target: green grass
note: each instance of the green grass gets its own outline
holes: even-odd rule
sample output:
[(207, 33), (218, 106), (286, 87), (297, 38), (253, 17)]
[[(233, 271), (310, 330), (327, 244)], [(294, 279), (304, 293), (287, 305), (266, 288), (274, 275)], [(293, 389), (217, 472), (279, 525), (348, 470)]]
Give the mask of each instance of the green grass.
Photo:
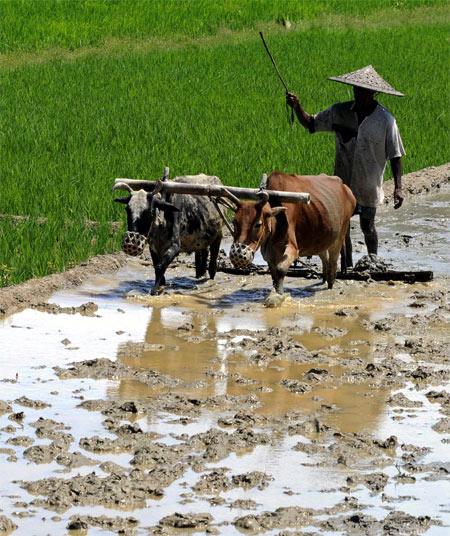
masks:
[[(170, 165), (171, 175), (202, 172), (219, 175), (226, 184), (257, 186), (261, 173), (276, 169), (304, 173), (333, 172), (334, 136), (325, 134), (308, 135), (297, 123), (293, 128), (287, 122), (283, 92), (255, 32), (188, 41), (184, 46), (141, 46), (107, 49), (81, 57), (39, 62), (32, 60), (1, 68), (0, 122), (0, 214), (30, 215), (31, 221), (16, 224), (0, 218), (0, 285), (10, 284), (67, 267), (96, 253), (118, 249), (121, 231), (112, 233), (109, 221), (124, 220), (123, 208), (113, 203), (110, 189), (115, 177), (150, 178), (160, 177), (164, 165)], [(380, 95), (380, 101), (396, 115), (407, 153), (405, 172), (447, 161), (449, 144), (447, 91), (449, 66), (448, 27), (444, 21), (395, 25), (391, 21), (362, 29), (316, 26), (307, 31), (271, 32), (265, 35), (291, 88), (299, 94), (307, 111), (316, 112), (332, 103), (350, 98), (350, 87), (325, 80), (328, 76), (353, 70), (370, 63), (395, 87), (407, 95), (404, 99)], [(229, 27), (240, 28), (273, 15), (270, 2), (235, 2), (223, 4), (244, 6), (242, 17)], [(30, 6), (50, 21), (63, 15), (84, 28), (83, 10), (70, 12), (68, 2), (56, 2), (53, 10), (40, 12), (35, 5), (48, 6), (53, 3), (15, 2), (16, 6)], [(57, 45), (71, 46), (48, 31), (48, 39), (36, 40), (22, 28), (10, 48), (26, 49)], [(209, 34), (220, 26), (220, 7), (205, 1), (190, 4), (196, 6), (191, 19), (196, 22), (201, 3), (210, 27), (196, 30), (193, 35)], [(112, 20), (128, 2), (73, 2), (74, 6), (104, 7), (105, 19), (92, 16), (92, 24), (102, 37), (100, 20)], [(153, 33), (162, 32), (165, 22), (176, 16), (172, 2)], [(317, 6), (345, 10), (349, 3), (317, 2)], [(367, 1), (368, 12), (375, 7), (394, 3)], [(85, 226), (85, 219), (100, 222), (96, 230)], [(314, 10), (316, 3), (304, 2), (297, 8)], [(399, 2), (400, 7), (430, 2)], [(46, 224), (36, 225), (38, 217), (49, 218)], [(138, 12), (131, 9), (129, 20), (138, 19)], [(185, 25), (186, 12), (180, 9), (179, 17)], [(0, 2), (0, 8), (11, 7), (11, 2)], [(285, 4), (296, 10), (297, 2)], [(352, 2), (357, 9), (365, 2)], [(132, 36), (140, 36), (137, 25)], [(249, 5), (255, 7), (252, 20)], [(95, 31), (85, 30), (97, 39)]]
[(214, 34), (221, 29), (238, 30), (255, 27), (258, 23), (280, 21), (287, 18), (293, 23), (316, 19), (329, 14), (367, 16), (383, 8), (392, 8), (396, 12), (409, 10), (422, 6), (441, 6), (446, 4), (446, 0), (224, 0), (215, 2), (208, 0), (0, 0), (0, 52), (20, 50), (40, 50), (51, 47), (76, 48), (101, 45), (109, 38), (124, 38), (171, 37), (175, 35), (187, 35), (195, 37)]
[(84, 220), (69, 220), (61, 218), (62, 214), (56, 214), (44, 223), (37, 223), (35, 219), (18, 222), (0, 220), (0, 287), (26, 280), (32, 277), (41, 276), (60, 271), (78, 263), (81, 259), (113, 249), (116, 245), (116, 235), (109, 224), (105, 223), (94, 227), (87, 226)]

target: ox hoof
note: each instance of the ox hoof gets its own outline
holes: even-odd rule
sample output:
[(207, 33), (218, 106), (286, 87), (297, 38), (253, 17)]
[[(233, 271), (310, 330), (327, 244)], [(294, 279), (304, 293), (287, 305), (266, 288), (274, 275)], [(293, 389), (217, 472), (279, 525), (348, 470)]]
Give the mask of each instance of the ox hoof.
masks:
[(165, 287), (161, 286), (157, 288), (155, 288), (155, 287), (151, 289), (150, 294), (150, 295), (155, 296), (157, 296), (163, 294), (164, 290), (164, 288)]
[(265, 306), (269, 308), (273, 308), (278, 307), (284, 302), (286, 298), (286, 294), (279, 294), (274, 290), (272, 290), (268, 296), (265, 301)]

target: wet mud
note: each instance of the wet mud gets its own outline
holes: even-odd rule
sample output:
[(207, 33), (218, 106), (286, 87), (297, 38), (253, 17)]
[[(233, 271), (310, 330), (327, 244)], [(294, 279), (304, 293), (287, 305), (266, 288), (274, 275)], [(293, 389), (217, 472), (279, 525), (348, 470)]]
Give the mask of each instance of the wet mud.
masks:
[[(4, 319), (0, 326), (0, 467), (5, 478), (0, 480), (0, 534), (254, 534), (447, 534), (450, 529), (450, 437), (449, 272), (444, 269), (450, 259), (440, 241), (449, 239), (441, 224), (450, 195), (443, 190), (412, 207), (416, 219), (427, 221), (431, 236), (393, 243), (399, 228), (390, 210), (383, 213), (378, 232), (385, 241), (382, 259), (396, 266), (401, 255), (404, 263), (414, 245), (419, 268), (429, 261), (437, 276), (428, 283), (338, 281), (333, 291), (309, 280), (286, 279), (287, 297), (281, 307), (267, 310), (263, 302), (270, 289), (269, 277), (254, 274), (244, 277), (219, 274), (214, 282), (190, 279), (182, 259), (170, 271), (165, 295), (150, 297), (152, 268), (133, 259), (113, 276), (95, 275), (79, 288), (54, 293), (47, 302)], [(365, 253), (356, 233), (357, 257)]]

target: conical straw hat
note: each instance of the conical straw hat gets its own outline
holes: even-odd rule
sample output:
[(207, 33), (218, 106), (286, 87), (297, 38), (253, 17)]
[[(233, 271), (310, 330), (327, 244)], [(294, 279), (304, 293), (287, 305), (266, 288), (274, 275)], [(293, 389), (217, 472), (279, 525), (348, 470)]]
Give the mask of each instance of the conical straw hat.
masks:
[(396, 90), (379, 75), (371, 65), (370, 65), (353, 72), (334, 77), (329, 77), (329, 79), (335, 81), (354, 86), (360, 87), (378, 92), (384, 93), (397, 96), (404, 96), (404, 94)]

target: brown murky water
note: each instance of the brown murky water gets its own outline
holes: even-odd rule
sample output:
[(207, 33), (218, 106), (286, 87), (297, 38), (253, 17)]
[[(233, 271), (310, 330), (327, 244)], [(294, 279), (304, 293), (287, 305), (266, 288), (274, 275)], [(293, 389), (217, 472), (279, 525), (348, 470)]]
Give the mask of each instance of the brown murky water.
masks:
[[(397, 213), (386, 212), (380, 227), (385, 255), (395, 262), (431, 267), (441, 275), (431, 283), (418, 285), (339, 282), (331, 292), (307, 280), (287, 280), (290, 297), (280, 309), (266, 309), (262, 304), (270, 281), (262, 276), (242, 278), (218, 274), (216, 281), (196, 284), (186, 271), (178, 274), (168, 295), (153, 298), (139, 294), (148, 289), (148, 268), (132, 262), (114, 276), (95, 279), (77, 291), (57, 293), (49, 301), (66, 307), (92, 301), (99, 305), (95, 317), (26, 310), (0, 323), (0, 399), (11, 406), (0, 417), (0, 512), (18, 525), (16, 535), (64, 534), (71, 515), (133, 516), (139, 523), (135, 534), (145, 534), (163, 518), (174, 513), (209, 512), (219, 534), (242, 534), (242, 527), (231, 524), (239, 517), (291, 506), (315, 509), (318, 513), (300, 528), (311, 533), (336, 534), (349, 532), (349, 526), (319, 525), (326, 519), (339, 517), (345, 509), (330, 511), (350, 498), (358, 501), (357, 511), (378, 521), (397, 510), (416, 516), (430, 516), (437, 524), (411, 526), (410, 533), (448, 534), (450, 522), (450, 434), (435, 426), (449, 411), (426, 396), (432, 390), (449, 392), (448, 323), (448, 213), (449, 192), (442, 192), (408, 208), (409, 225), (405, 228)], [(230, 452), (226, 457), (213, 461), (206, 459), (199, 471), (191, 464), (164, 491), (163, 497), (147, 499), (145, 506), (121, 508), (102, 503), (92, 506), (73, 506), (59, 513), (32, 502), (37, 497), (24, 490), (20, 482), (53, 477), (68, 479), (76, 475), (107, 474), (99, 465), (108, 460), (129, 469), (134, 450), (103, 453), (82, 450), (79, 441), (94, 436), (116, 438), (105, 426), (103, 414), (78, 407), (85, 400), (149, 401), (157, 398), (163, 408), (130, 418), (144, 432), (156, 432), (159, 444), (174, 445), (214, 428), (234, 430), (236, 425), (225, 422), (238, 414), (256, 414), (253, 430), (266, 432), (271, 440)], [(68, 452), (82, 452), (93, 464), (68, 469), (53, 459), (48, 463), (34, 463), (23, 457), (28, 444), (49, 445), (52, 440), (38, 438), (32, 423), (41, 417), (64, 423), (73, 437)], [(148, 385), (130, 377), (59, 379), (53, 367), (68, 368), (68, 363), (107, 358), (134, 370), (152, 370), (178, 380), (178, 385)], [(208, 494), (196, 493), (192, 486), (213, 468), (227, 468), (230, 475), (261, 471), (272, 478), (267, 486), (224, 489)], [(231, 404), (199, 405), (195, 413), (168, 410), (163, 402), (178, 394), (185, 401), (236, 397)], [(387, 478), (381, 489), (359, 484), (358, 477), (381, 471)], [(373, 455), (373, 439), (383, 441), (394, 435), (398, 439), (394, 451)], [(441, 376), (428, 376), (422, 383), (408, 372), (426, 369), (441, 371)], [(29, 407), (17, 400), (23, 396), (46, 403), (48, 407)], [(299, 417), (312, 424), (312, 429), (288, 430)], [(339, 441), (361, 439), (362, 449), (350, 451)], [(354, 533), (378, 533), (380, 526), (356, 527)], [(110, 534), (110, 529), (90, 528), (88, 534)], [(375, 368), (386, 363), (395, 367), (388, 374)], [(412, 447), (427, 447), (419, 461)], [(281, 526), (262, 529), (265, 534), (278, 534)], [(24, 411), (23, 419), (11, 419), (11, 414)], [(409, 402), (395, 402), (401, 393)]]

